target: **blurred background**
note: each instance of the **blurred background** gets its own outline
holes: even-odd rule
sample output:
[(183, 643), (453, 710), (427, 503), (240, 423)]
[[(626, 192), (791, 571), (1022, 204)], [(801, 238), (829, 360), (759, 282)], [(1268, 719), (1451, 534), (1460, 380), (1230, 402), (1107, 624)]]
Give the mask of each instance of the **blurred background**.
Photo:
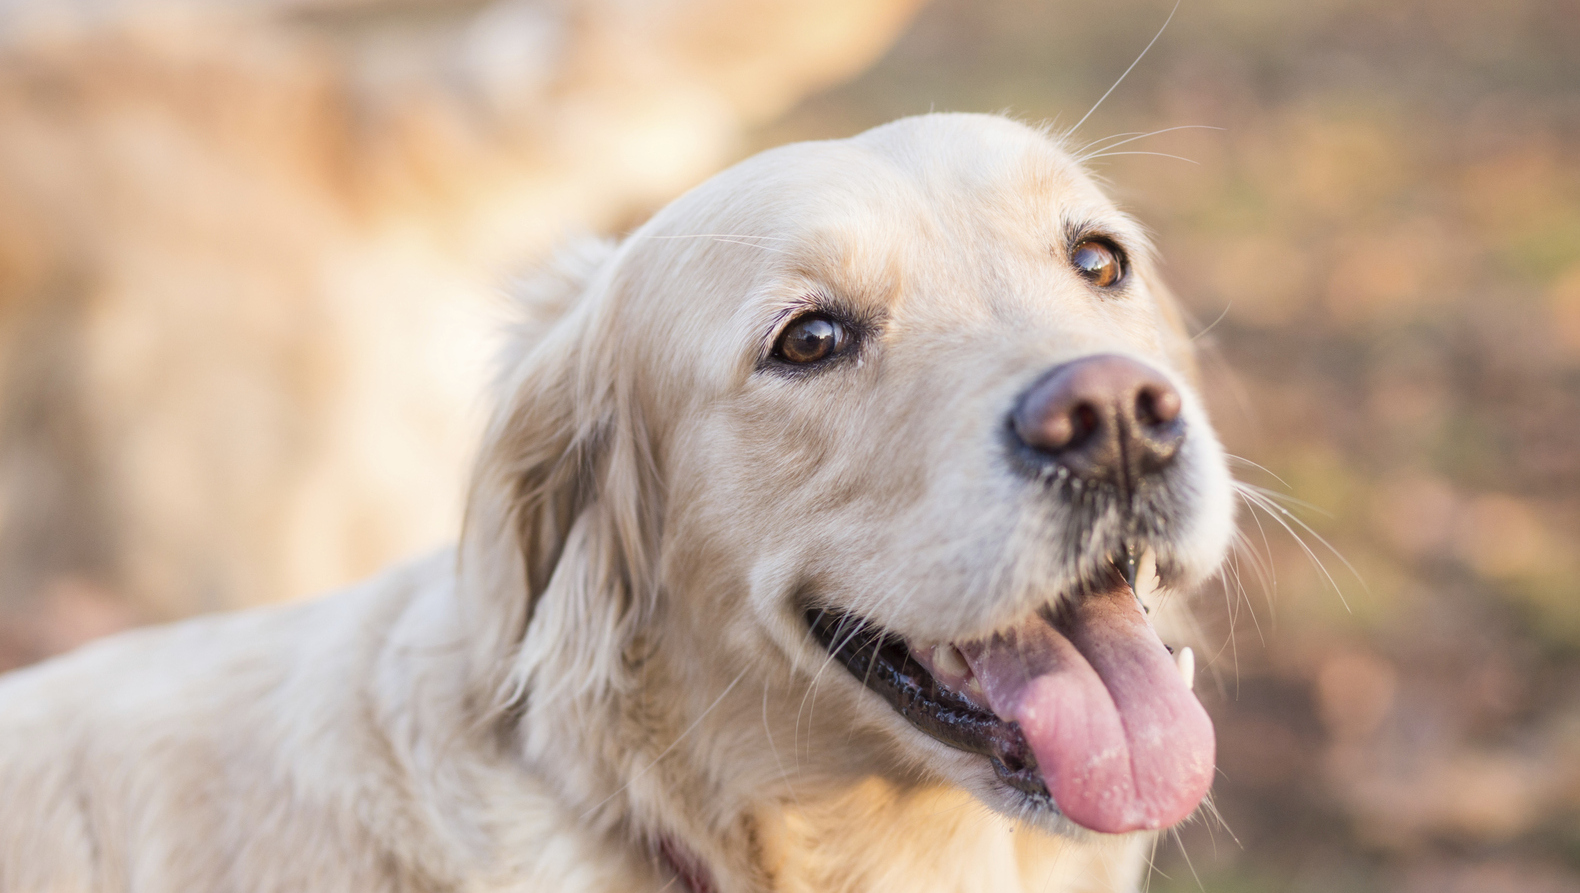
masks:
[[(927, 109), (993, 111), (1074, 126), (1168, 18), (1172, 3), (921, 0), (0, 0), (0, 668), (22, 665), (127, 625), (312, 594), (454, 535), (466, 458), (481, 420), (491, 331), (504, 316), (498, 286), (572, 232), (620, 232), (727, 162), (783, 141), (841, 136)], [(1071, 139), (1113, 141), (1112, 153), (1093, 162), (1121, 202), (1154, 228), (1173, 284), (1195, 316), (1215, 416), (1243, 479), (1299, 503), (1241, 515), (1247, 543), (1228, 582), (1200, 600), (1212, 636), (1200, 688), (1220, 731), (1219, 814), (1159, 844), (1152, 891), (1580, 891), (1580, 235), (1580, 0), (1184, 1), (1157, 45)]]

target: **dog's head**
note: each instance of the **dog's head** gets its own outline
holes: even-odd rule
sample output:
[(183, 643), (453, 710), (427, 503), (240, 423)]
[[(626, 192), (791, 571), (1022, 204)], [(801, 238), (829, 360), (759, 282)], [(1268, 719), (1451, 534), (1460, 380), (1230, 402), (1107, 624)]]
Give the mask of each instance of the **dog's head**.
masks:
[[(1213, 775), (1213, 730), (1141, 602), (1192, 588), (1216, 570), (1230, 539), (1232, 507), (1224, 457), (1191, 384), (1189, 349), (1140, 227), (1114, 207), (1053, 138), (1000, 117), (937, 115), (899, 121), (849, 140), (786, 146), (745, 162), (687, 193), (622, 243), (582, 257), (566, 281), (578, 296), (511, 366), (475, 485), (462, 559), (482, 664), (499, 663), (534, 706), (572, 697), (635, 698), (653, 713), (655, 751), (686, 729), (718, 774), (785, 771), (792, 739), (798, 772), (823, 779), (873, 772), (957, 783), (1005, 813), (1111, 833), (1168, 826), (1196, 809)], [(757, 737), (778, 735), (783, 759), (769, 762)], [(618, 766), (621, 743), (596, 744)]]

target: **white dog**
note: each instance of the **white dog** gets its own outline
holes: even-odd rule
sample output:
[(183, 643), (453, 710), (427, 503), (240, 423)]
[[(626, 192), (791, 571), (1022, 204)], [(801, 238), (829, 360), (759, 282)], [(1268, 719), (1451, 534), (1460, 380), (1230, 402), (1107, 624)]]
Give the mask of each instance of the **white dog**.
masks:
[(999, 117), (930, 114), (845, 140), (787, 146), (746, 161), (688, 193), (619, 245), (595, 244), (567, 258), (530, 289), (538, 321), (507, 357), (500, 407), (485, 438), (459, 547), (329, 598), (124, 634), (0, 682), (0, 891), (92, 891), (1091, 891), (1135, 888), (1152, 834), (1196, 810), (1214, 773), (1213, 728), (1190, 689), (1189, 652), (1172, 657), (1142, 604), (1194, 587), (1218, 568), (1232, 531), (1230, 488), (1222, 452), (1189, 382), (1189, 343), (1159, 282), (1141, 228), (1113, 207), (1053, 138)]

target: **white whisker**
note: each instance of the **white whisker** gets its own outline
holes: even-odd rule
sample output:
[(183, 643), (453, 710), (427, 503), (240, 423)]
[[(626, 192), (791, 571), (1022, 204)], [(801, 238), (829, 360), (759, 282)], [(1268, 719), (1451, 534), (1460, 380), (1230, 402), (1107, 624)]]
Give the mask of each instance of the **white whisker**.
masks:
[(1214, 321), (1204, 328), (1189, 337), (1193, 342), (1203, 337), (1225, 319), (1232, 306), (1232, 301), (1224, 309)]
[(1239, 555), (1232, 553), (1231, 558), (1230, 572), (1233, 576), (1238, 604), (1243, 604), (1250, 615), (1260, 643), (1265, 649), (1267, 642), (1243, 581), (1239, 561)]
[(786, 252), (780, 249), (741, 240), (722, 237), (716, 237), (712, 240), (719, 243), (736, 244), (771, 252), (784, 254)]
[(1188, 868), (1200, 889), (1205, 891), (1205, 887), (1202, 882), (1200, 877), (1197, 872), (1176, 826), (1167, 830), (1174, 840), (1186, 862)]
[(780, 778), (784, 783), (798, 807), (801, 807), (800, 799), (777, 749), (769, 722), (768, 707), (768, 697), (770, 680), (765, 677), (763, 686), (762, 705), (762, 721), (766, 739), (770, 750), (780, 774)]
[(1341, 588), (1324, 564), (1296, 530), (1296, 526), (1313, 538), (1335, 556), (1350, 572), (1362, 586), (1363, 591), (1369, 591), (1363, 578), (1350, 562), (1328, 541), (1302, 520), (1277, 503), (1257, 487), (1239, 482), (1234, 482), (1234, 487), (1250, 507), (1260, 509), (1286, 530), (1328, 581), (1346, 609), (1353, 613)]
[(1148, 872), (1144, 881), (1143, 893), (1148, 893), (1153, 874), (1163, 877), (1166, 881), (1172, 879), (1156, 865), (1156, 859), (1158, 847), (1162, 839), (1162, 835), (1153, 835), (1146, 859)]
[(1270, 476), (1284, 486), (1289, 486), (1285, 480), (1266, 467), (1247, 458), (1232, 454), (1227, 454), (1226, 457), (1231, 464), (1241, 464), (1253, 468)]
[(635, 237), (644, 239), (659, 240), (692, 239), (700, 238), (751, 239), (770, 241), (796, 241), (792, 238), (775, 236), (728, 233), (694, 233), (692, 234), (648, 235)]
[[(1076, 160), (1084, 162), (1088, 157), (1096, 157), (1088, 154), (1092, 150), (1100, 148), (1103, 152), (1143, 139), (1162, 134), (1187, 129), (1205, 129), (1222, 131), (1226, 128), (1209, 125), (1179, 125), (1144, 133), (1132, 132), (1119, 134), (1095, 141), (1082, 148), (1076, 156)], [(1108, 142), (1121, 137), (1126, 137), (1116, 142)], [(1099, 148), (1098, 143), (1107, 143)]]
[(1179, 6), (1181, 0), (1177, 0), (1165, 21), (1156, 34), (1131, 64), (1077, 123), (1070, 129), (1072, 133), (1078, 130), (1083, 123), (1093, 114), (1145, 56), (1167, 28)]
[(635, 782), (656, 766), (710, 714), (722, 701), (747, 673), (743, 669), (706, 709), (668, 746), (645, 767), (632, 776), (618, 789), (582, 814), (579, 821), (585, 821), (593, 813), (630, 787)]
[(1321, 515), (1328, 518), (1333, 518), (1332, 513), (1316, 505), (1293, 496), (1268, 489), (1257, 485), (1241, 482), (1246, 487), (1271, 500), (1304, 509)]
[[(1214, 796), (1209, 792), (1202, 805), (1204, 817), (1213, 820), (1204, 824), (1214, 845), (1216, 856), (1216, 837), (1212, 832), (1213, 821), (1228, 835), (1233, 843), (1243, 851), (1244, 845), (1229, 825), (1218, 808)], [(1220, 769), (1217, 774), (1223, 775)]]
[[(1106, 144), (1113, 140), (1121, 140), (1127, 138), (1139, 138), (1148, 135), (1138, 131), (1130, 131), (1111, 135), (1091, 141), (1072, 154), (1077, 161), (1083, 161), (1088, 153), (1098, 148), (1100, 144)], [(1113, 143), (1109, 145), (1102, 146), (1102, 148), (1110, 148), (1122, 143)]]
[(1167, 153), (1136, 150), (1138, 151), (1106, 152), (1098, 153), (1085, 157), (1083, 161), (1107, 157), (1131, 155), (1145, 155), (1169, 158), (1199, 165), (1195, 160)]
[(718, 243), (735, 244), (756, 248), (767, 252), (785, 254), (784, 249), (756, 243), (763, 241), (790, 242), (795, 240), (788, 237), (723, 233), (698, 233), (694, 234), (662, 235), (646, 235), (632, 236), (631, 239), (664, 240), (693, 239), (708, 239)]

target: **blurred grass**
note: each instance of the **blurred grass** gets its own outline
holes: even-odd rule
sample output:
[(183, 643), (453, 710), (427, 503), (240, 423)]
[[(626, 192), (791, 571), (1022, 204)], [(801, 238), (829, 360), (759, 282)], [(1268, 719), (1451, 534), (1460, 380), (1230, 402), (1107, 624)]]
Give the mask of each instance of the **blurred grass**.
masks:
[[(1192, 125), (1120, 148), (1182, 156), (1117, 155), (1093, 163), (1120, 200), (1156, 230), (1172, 281), (1202, 327), (1223, 315), (1206, 336), (1206, 387), (1229, 450), (1268, 469), (1240, 468), (1241, 477), (1315, 506), (1291, 509), (1315, 531), (1305, 537), (1343, 594), (1268, 517), (1241, 523), (1277, 573), (1266, 595), (1245, 566), (1248, 592), (1207, 593), (1201, 604), (1221, 647), (1203, 693), (1219, 724), (1221, 779), (1214, 794), (1225, 823), (1199, 821), (1159, 847), (1152, 891), (1535, 891), (1580, 889), (1580, 466), (1580, 1), (1567, 0), (1260, 3), (1246, 0), (1184, 2), (1158, 44), (1072, 138), (1073, 142)], [(843, 136), (901, 115), (936, 110), (1004, 111), (1024, 119), (1072, 126), (1124, 70), (1170, 13), (1167, 1), (1121, 0), (1099, 5), (1002, 0), (939, 0), (880, 63), (860, 79), (813, 98), (757, 135), (750, 150), (795, 139)], [(1359, 574), (1352, 574), (1315, 537), (1327, 538)]]

